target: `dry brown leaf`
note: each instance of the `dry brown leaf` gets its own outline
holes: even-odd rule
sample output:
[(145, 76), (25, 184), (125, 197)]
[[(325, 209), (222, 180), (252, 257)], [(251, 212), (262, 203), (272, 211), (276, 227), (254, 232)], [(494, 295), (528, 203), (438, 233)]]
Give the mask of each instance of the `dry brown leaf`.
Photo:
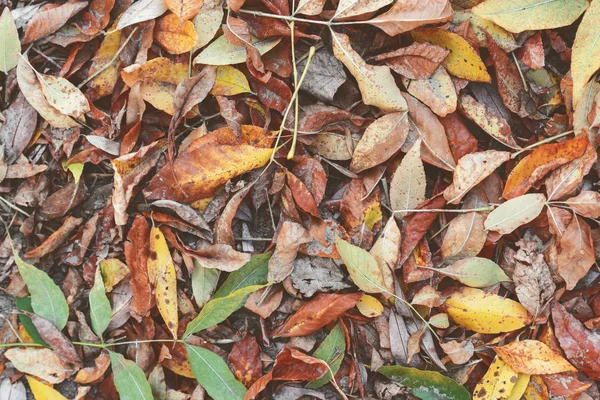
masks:
[(422, 43), (414, 42), (410, 46), (401, 48), (396, 50), (378, 55), (374, 59), (378, 61), (383, 61), (393, 70), (409, 79), (425, 79), (430, 77), (444, 59), (450, 52), (450, 51), (442, 47), (436, 46), (426, 42)]

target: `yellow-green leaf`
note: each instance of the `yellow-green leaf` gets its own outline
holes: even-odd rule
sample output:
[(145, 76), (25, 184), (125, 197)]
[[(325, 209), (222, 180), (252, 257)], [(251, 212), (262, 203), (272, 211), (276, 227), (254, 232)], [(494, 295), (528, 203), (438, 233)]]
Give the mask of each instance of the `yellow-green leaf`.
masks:
[(411, 33), (415, 39), (420, 42), (427, 42), (450, 50), (451, 52), (444, 60), (442, 64), (447, 70), (452, 75), (472, 81), (483, 82), (491, 82), (491, 78), (484, 64), (476, 50), (471, 47), (467, 41), (459, 35), (439, 28), (427, 28), (413, 31)]
[[(581, 23), (578, 28), (572, 50), (571, 69), (573, 80), (573, 102), (576, 106), (585, 86), (591, 77), (600, 67), (600, 1), (594, 0), (585, 13)], [(587, 4), (586, 0), (581, 1)]]
[(242, 93), (247, 93), (251, 91), (248, 81), (244, 74), (240, 71), (233, 67), (227, 65), (223, 66), (218, 66), (216, 73), (216, 79), (210, 94), (217, 96), (231, 96)]
[(155, 286), (157, 306), (162, 317), (175, 339), (177, 338), (178, 318), (177, 291), (176, 272), (166, 240), (159, 228), (153, 226), (150, 233), (150, 249), (148, 261), (148, 271), (150, 282)]
[(92, 327), (97, 336), (101, 337), (110, 323), (112, 313), (112, 309), (109, 301), (106, 295), (106, 291), (100, 268), (96, 269), (94, 284), (89, 293), (90, 316), (92, 324)]
[[(243, 46), (238, 46), (231, 43), (222, 35), (205, 48), (194, 60), (194, 64), (221, 65), (229, 65), (243, 63), (246, 59), (246, 48)], [(262, 55), (269, 51), (273, 48), (281, 41), (281, 37), (273, 37), (264, 39), (252, 38), (253, 44)]]
[(448, 297), (443, 306), (445, 310), (454, 322), (460, 326), (478, 333), (495, 333), (510, 332), (523, 327), (531, 322), (532, 318), (524, 307), (519, 303), (510, 299), (496, 295), (487, 293), (482, 290), (466, 287), (464, 287), (460, 290), (455, 292)]
[(17, 29), (9, 7), (5, 7), (0, 17), (0, 43), (0, 71), (6, 73), (16, 67), (19, 61), (21, 46)]
[(518, 33), (528, 30), (537, 30), (558, 28), (569, 25), (572, 23), (584, 12), (588, 5), (588, 0), (488, 0), (472, 8), (472, 12), (476, 15), (494, 22), (505, 29), (511, 32)]

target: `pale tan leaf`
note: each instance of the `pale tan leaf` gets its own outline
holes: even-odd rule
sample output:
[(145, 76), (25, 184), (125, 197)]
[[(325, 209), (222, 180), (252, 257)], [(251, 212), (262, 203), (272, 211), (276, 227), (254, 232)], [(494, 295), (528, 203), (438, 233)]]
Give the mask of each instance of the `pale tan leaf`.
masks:
[(398, 218), (404, 217), (409, 212), (401, 210), (411, 210), (415, 208), (426, 199), (426, 179), (424, 167), (420, 157), (421, 145), (421, 141), (419, 138), (402, 160), (399, 166), (395, 172), (390, 184), (390, 205)]
[(437, 24), (448, 21), (452, 19), (453, 11), (449, 0), (398, 0), (389, 11), (367, 22), (385, 31), (388, 35), (393, 36), (409, 31), (421, 26), (429, 24)]
[(503, 234), (507, 234), (513, 232), (514, 230), (536, 218), (541, 212), (546, 202), (546, 197), (542, 194), (537, 193), (523, 195), (507, 201), (503, 203), (489, 214), (484, 224), (486, 230), (493, 231)]
[(579, 195), (570, 198), (564, 201), (564, 204), (567, 204), (574, 210), (579, 214), (585, 217), (592, 218), (600, 218), (600, 193), (593, 191), (589, 191), (583, 190)]

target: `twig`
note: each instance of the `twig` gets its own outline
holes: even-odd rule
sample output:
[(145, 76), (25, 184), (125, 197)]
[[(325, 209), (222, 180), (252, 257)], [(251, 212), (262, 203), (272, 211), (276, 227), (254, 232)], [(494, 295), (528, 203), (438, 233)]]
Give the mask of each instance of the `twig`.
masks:
[(553, 136), (540, 141), (523, 148), (520, 150), (515, 152), (511, 155), (511, 159), (515, 158), (522, 153), (532, 149), (539, 146), (553, 141), (560, 138), (568, 135), (574, 132), (575, 131), (571, 130)]

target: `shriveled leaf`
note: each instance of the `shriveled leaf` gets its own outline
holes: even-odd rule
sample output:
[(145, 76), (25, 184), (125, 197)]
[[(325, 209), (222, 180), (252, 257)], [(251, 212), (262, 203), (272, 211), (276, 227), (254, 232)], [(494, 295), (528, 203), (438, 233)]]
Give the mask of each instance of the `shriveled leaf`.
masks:
[(65, 327), (69, 317), (69, 307), (62, 291), (47, 274), (21, 259), (18, 254), (14, 253), (15, 262), (31, 296), (31, 304), (35, 313), (50, 321), (60, 330)]
[(351, 244), (342, 239), (336, 234), (335, 239), (336, 248), (345, 264), (352, 279), (357, 286), (362, 290), (368, 293), (380, 293), (393, 292), (393, 287), (389, 287), (389, 282), (385, 282), (385, 277), (380, 266), (374, 256), (357, 246)]
[(503, 193), (503, 197), (507, 199), (512, 199), (526, 193), (533, 184), (543, 177), (549, 172), (583, 155), (589, 143), (587, 137), (582, 135), (570, 140), (559, 143), (541, 145), (531, 154), (522, 159), (513, 169), (508, 177)]
[(474, 187), (490, 175), (505, 162), (510, 159), (510, 153), (508, 152), (493, 150), (478, 152), (465, 155), (458, 162), (453, 174), (453, 183), (444, 192), (444, 196), (449, 204), (458, 204), (463, 197)]
[(163, 0), (139, 0), (133, 4), (123, 13), (115, 29), (120, 30), (128, 26), (158, 18), (168, 10)]
[(401, 161), (400, 165), (395, 172), (390, 184), (390, 205), (398, 218), (404, 217), (408, 212), (407, 210), (412, 210), (419, 204), (425, 200), (426, 188), (426, 179), (424, 167), (420, 157), (421, 147), (421, 141), (419, 138)]
[(418, 42), (427, 42), (437, 46), (445, 48), (452, 52), (442, 61), (442, 65), (447, 69), (449, 73), (455, 76), (477, 82), (491, 82), (491, 78), (479, 54), (471, 47), (467, 41), (457, 34), (449, 32), (439, 28), (427, 28), (410, 32)]
[(114, 383), (119, 393), (121, 399), (128, 400), (152, 400), (153, 397), (151, 388), (142, 369), (137, 364), (130, 360), (124, 358), (121, 354), (109, 350), (109, 352), (113, 374)]
[(551, 374), (563, 372), (576, 372), (576, 369), (558, 353), (553, 351), (545, 343), (535, 340), (522, 340), (513, 342), (504, 346), (496, 347), (494, 349), (499, 357), (512, 368), (518, 372), (532, 375), (547, 374)]
[(16, 67), (19, 61), (21, 50), (21, 45), (19, 39), (18, 32), (12, 15), (10, 11), (9, 7), (5, 7), (0, 17), (0, 35), (3, 39), (0, 43), (0, 71), (7, 73), (15, 67)]
[(487, 293), (478, 289), (463, 287), (462, 289), (453, 293), (448, 297), (443, 306), (445, 310), (453, 321), (460, 326), (478, 333), (495, 333), (510, 332), (521, 328), (532, 322), (531, 317), (523, 306), (516, 301), (496, 295)]
[(534, 30), (551, 29), (569, 25), (572, 23), (584, 12), (588, 5), (587, 0), (487, 0), (471, 9), (474, 14), (494, 22), (505, 29), (511, 32), (517, 33), (528, 30)]
[(521, 226), (535, 219), (541, 212), (546, 202), (546, 197), (542, 194), (537, 193), (535, 194), (527, 194), (514, 198), (503, 203), (489, 214), (484, 224), (486, 230), (493, 231), (503, 234), (507, 234), (512, 232)]
[(218, 399), (226, 399), (239, 400), (243, 399), (246, 393), (246, 389), (240, 382), (236, 380), (223, 359), (215, 353), (201, 347), (186, 344), (187, 353), (194, 376), (211, 397)]
[(457, 382), (435, 371), (427, 371), (414, 368), (399, 366), (385, 366), (378, 369), (377, 372), (385, 376), (392, 381), (397, 382), (411, 389), (411, 393), (417, 398), (425, 400), (434, 400), (438, 399), (451, 400), (469, 400), (470, 396), (467, 390)]
[(305, 336), (316, 331), (339, 317), (348, 310), (354, 307), (359, 298), (363, 295), (359, 293), (354, 293), (350, 294), (321, 294), (303, 305), (274, 335), (284, 337)]
[(172, 334), (174, 338), (177, 338), (178, 318), (178, 308), (177, 281), (175, 268), (167, 243), (163, 234), (159, 228), (153, 226), (150, 232), (149, 243), (148, 273), (150, 281), (155, 288), (157, 306), (160, 313)]
[(376, 26), (385, 31), (388, 35), (393, 36), (409, 31), (421, 26), (429, 24), (437, 24), (448, 21), (452, 19), (453, 11), (449, 0), (429, 0), (425, 1), (419, 0), (401, 0), (396, 2), (392, 8), (386, 12), (366, 22), (372, 25)]
[(491, 260), (479, 257), (471, 257), (460, 260), (445, 268), (436, 269), (437, 272), (457, 280), (470, 287), (481, 288), (493, 285), (499, 282), (506, 282), (511, 280), (498, 265)]
[[(194, 60), (194, 64), (223, 65), (229, 65), (243, 63), (246, 59), (246, 47), (236, 45), (226, 40), (225, 36), (220, 36), (202, 51)], [(282, 38), (274, 37), (262, 39), (254, 38), (252, 40), (253, 45), (259, 52), (262, 55), (274, 48), (281, 40)]]
[(380, 164), (386, 161), (400, 149), (407, 137), (409, 129), (408, 112), (389, 113), (379, 118), (367, 127), (361, 139), (355, 147), (349, 169), (357, 173)]
[(400, 92), (388, 67), (382, 66), (374, 66), (367, 64), (351, 46), (349, 37), (341, 33), (332, 33), (332, 40), (334, 55), (345, 65), (355, 78), (358, 84), (365, 104), (372, 105), (378, 107), (385, 112), (403, 111), (407, 109), (406, 102)]

